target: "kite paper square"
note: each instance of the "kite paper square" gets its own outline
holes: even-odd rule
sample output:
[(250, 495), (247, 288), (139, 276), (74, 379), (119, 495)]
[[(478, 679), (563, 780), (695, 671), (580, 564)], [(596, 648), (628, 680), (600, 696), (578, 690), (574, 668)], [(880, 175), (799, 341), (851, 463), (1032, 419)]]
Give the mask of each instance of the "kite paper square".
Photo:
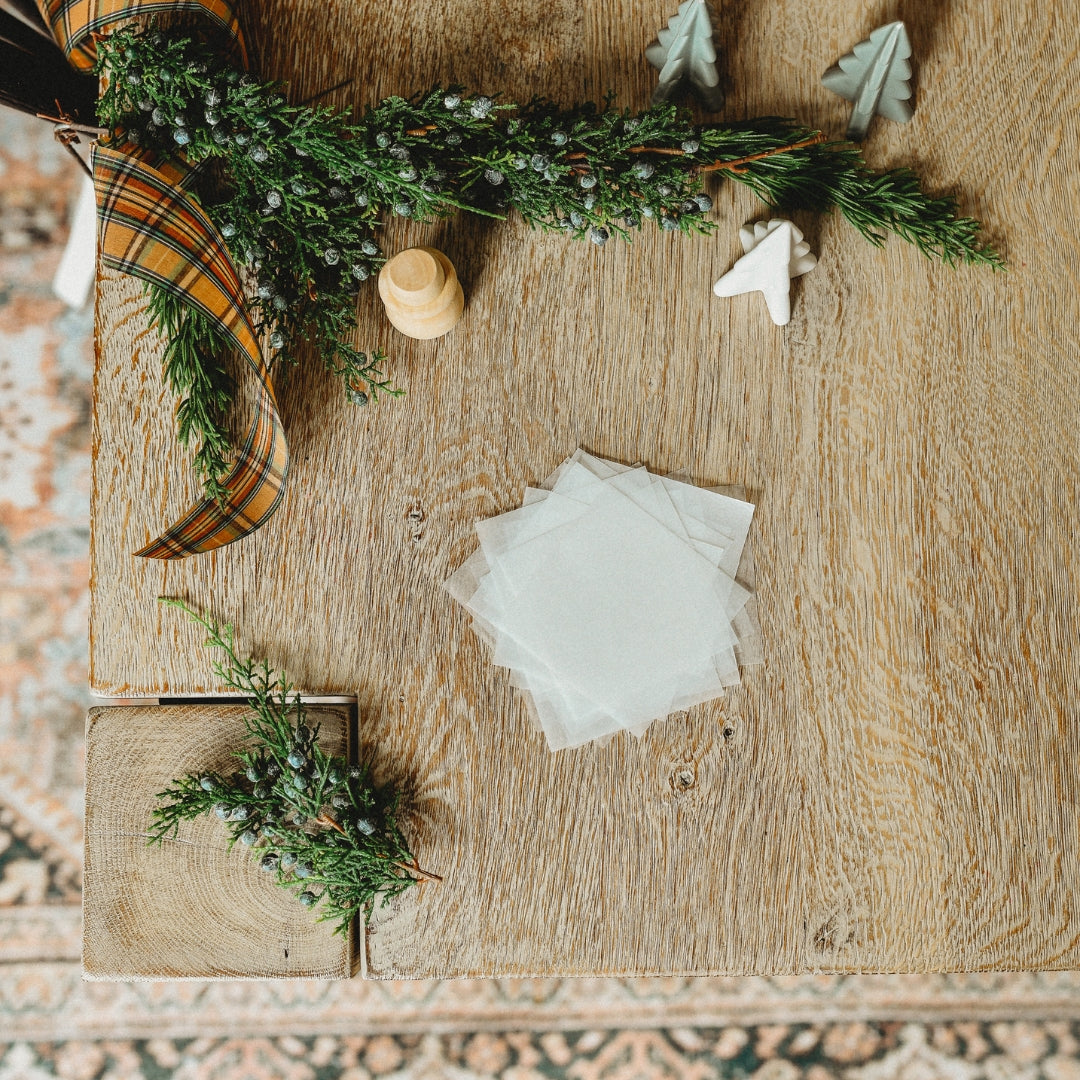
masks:
[(739, 664), (760, 661), (760, 642), (749, 591), (736, 581), (753, 513), (751, 503), (579, 451), (560, 465), (540, 487), (527, 489), (521, 508), (476, 524), (480, 547), (445, 584), (449, 593), (472, 614), (474, 630), (492, 650), (492, 662), (509, 670), (511, 683), (525, 694), (552, 750), (578, 745), (625, 730), (640, 734), (655, 720), (719, 696), (739, 680)]

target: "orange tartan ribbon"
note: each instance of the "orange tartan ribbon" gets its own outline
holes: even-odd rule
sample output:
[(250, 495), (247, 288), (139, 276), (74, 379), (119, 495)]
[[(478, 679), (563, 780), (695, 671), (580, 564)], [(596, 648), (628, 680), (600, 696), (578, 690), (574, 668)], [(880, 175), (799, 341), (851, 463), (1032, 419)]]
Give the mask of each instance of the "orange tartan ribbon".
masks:
[(136, 554), (153, 558), (173, 558), (210, 550), (239, 539), (261, 524), (278, 508), (289, 459), (269, 377), (253, 327), (245, 310), (241, 284), (221, 238), (201, 208), (174, 181), (138, 157), (99, 146), (94, 150), (94, 179), (98, 200), (101, 260), (107, 266), (130, 273), (183, 296), (186, 303), (212, 321), (243, 354), (257, 375), (259, 387), (254, 419), (241, 453), (223, 484), (229, 493), (222, 507), (215, 500), (204, 499), (168, 531)]
[[(93, 170), (98, 209), (100, 257), (103, 264), (133, 275), (169, 291), (206, 317), (244, 356), (258, 383), (255, 412), (246, 440), (222, 485), (228, 493), (221, 502), (204, 498), (164, 533), (135, 554), (145, 557), (171, 559), (212, 550), (239, 539), (258, 528), (275, 512), (283, 495), (289, 456), (270, 378), (246, 306), (240, 279), (221, 236), (197, 202), (184, 189), (189, 173), (177, 162), (156, 161), (146, 151), (129, 146), (121, 150), (98, 146), (93, 153)], [(245, 56), (239, 24), (226, 0), (37, 0), (42, 13), (74, 67), (91, 68), (96, 50), (94, 35), (137, 15), (168, 11), (197, 11), (224, 28)]]
[(103, 33), (135, 16), (183, 12), (199, 14), (221, 27), (238, 47), (246, 68), (247, 59), (242, 33), (232, 6), (223, 0), (37, 0), (39, 10), (72, 65), (82, 70), (90, 70), (95, 63), (96, 51), (93, 35)]

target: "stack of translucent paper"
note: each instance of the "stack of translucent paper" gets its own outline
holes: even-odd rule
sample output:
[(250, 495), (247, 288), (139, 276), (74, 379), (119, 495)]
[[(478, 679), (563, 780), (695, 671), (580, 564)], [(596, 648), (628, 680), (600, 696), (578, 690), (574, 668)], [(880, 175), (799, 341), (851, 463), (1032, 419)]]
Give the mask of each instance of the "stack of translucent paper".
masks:
[(552, 750), (574, 746), (624, 730), (641, 735), (652, 721), (718, 696), (740, 679), (740, 665), (761, 662), (760, 641), (748, 602), (752, 593), (736, 580), (753, 511), (752, 504), (713, 491), (577, 452), (537, 489), (527, 488), (523, 507), (477, 524), (480, 547), (446, 583), (447, 590), (472, 614), (474, 630), (493, 650), (493, 663), (510, 669), (512, 683), (524, 692)]

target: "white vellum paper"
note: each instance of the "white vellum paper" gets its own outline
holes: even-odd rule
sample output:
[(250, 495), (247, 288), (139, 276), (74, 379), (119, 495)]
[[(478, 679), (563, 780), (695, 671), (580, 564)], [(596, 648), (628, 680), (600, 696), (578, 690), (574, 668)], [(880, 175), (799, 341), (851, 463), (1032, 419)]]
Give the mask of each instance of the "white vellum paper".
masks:
[(739, 663), (761, 662), (761, 649), (750, 591), (737, 581), (754, 507), (743, 500), (579, 452), (561, 464), (539, 488), (527, 488), (521, 508), (476, 524), (480, 547), (445, 584), (448, 591), (472, 616), (475, 633), (492, 648), (494, 664), (508, 668), (512, 684), (524, 692), (552, 750), (573, 746), (625, 730), (641, 735), (652, 721), (719, 696), (739, 679)]

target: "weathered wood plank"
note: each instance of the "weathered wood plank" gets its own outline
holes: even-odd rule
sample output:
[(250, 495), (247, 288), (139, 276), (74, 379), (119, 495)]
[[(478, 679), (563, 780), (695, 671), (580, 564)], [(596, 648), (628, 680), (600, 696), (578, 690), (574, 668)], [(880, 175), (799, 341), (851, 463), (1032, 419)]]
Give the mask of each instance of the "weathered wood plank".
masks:
[[(735, 228), (761, 209), (731, 185), (715, 188), (720, 231), (711, 241), (656, 235), (601, 251), (506, 224), (462, 220), (387, 231), (386, 250), (424, 243), (446, 250), (460, 272), (468, 302), (462, 323), (437, 342), (406, 341), (383, 321), (373, 289), (360, 299), (360, 342), (385, 348), (409, 397), (358, 412), (322, 376), (288, 373), (280, 388), (295, 464), (283, 511), (257, 535), (222, 553), (164, 567), (129, 557), (191, 497), (190, 479), (172, 438), (136, 288), (106, 280), (100, 286), (93, 557), (92, 682), (103, 693), (204, 692), (209, 686), (195, 628), (153, 604), (158, 592), (177, 593), (242, 627), (241, 645), (285, 665), (308, 691), (360, 693), (362, 742), (414, 796), (409, 830), (422, 861), (448, 880), (412, 891), (379, 916), (366, 945), (368, 974), (385, 977), (490, 973), (984, 969), (1076, 966), (1078, 743), (1080, 461), (1076, 250), (1063, 231), (1080, 209), (1080, 31), (1060, 3), (962, 1), (908, 11), (785, 0), (723, 7), (719, 30), (730, 88), (727, 116), (787, 113), (842, 133), (848, 106), (819, 85), (820, 73), (879, 22), (903, 14), (916, 50), (918, 109), (910, 126), (874, 123), (867, 154), (875, 165), (907, 162), (991, 223), (1011, 262), (1008, 275), (934, 266), (898, 241), (874, 251), (839, 220), (796, 216), (821, 261), (793, 286), (793, 323), (773, 328), (757, 295), (717, 301), (708, 288), (738, 253)], [(753, 535), (766, 663), (726, 700), (669, 720), (646, 737), (551, 756), (440, 585), (473, 547), (472, 521), (517, 506), (523, 491), (579, 445), (605, 456), (746, 487), (759, 508)], [(671, 12), (664, 4), (444, 0), (423, 10), (358, 1), (266, 3), (258, 5), (257, 51), (303, 94), (355, 74), (355, 102), (452, 79), (525, 98), (538, 91), (565, 101), (614, 86), (628, 105), (645, 104), (652, 77), (640, 51)]]
[[(268, 876), (247, 849), (228, 850), (225, 828), (214, 818), (182, 823), (175, 839), (149, 847), (146, 839), (157, 794), (178, 777), (210, 770), (228, 774), (236, 767), (233, 755), (245, 738), (244, 705), (91, 708), (87, 723), (87, 777), (83, 952), (84, 977), (94, 979), (267, 978), (348, 978), (352, 965), (350, 935), (336, 935)], [(322, 706), (311, 712), (321, 724), (320, 743), (331, 753), (347, 753), (349, 716), (347, 708)]]

